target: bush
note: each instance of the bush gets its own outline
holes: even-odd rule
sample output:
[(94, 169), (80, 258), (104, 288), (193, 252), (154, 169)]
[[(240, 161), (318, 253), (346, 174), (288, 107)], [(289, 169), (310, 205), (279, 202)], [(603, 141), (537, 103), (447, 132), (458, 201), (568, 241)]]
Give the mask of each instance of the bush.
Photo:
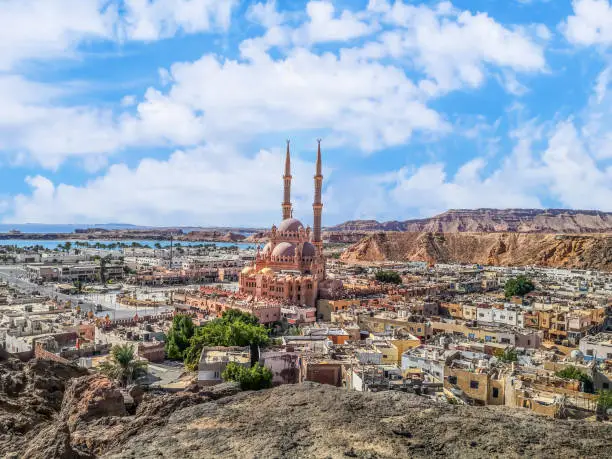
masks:
[(605, 411), (612, 408), (612, 390), (599, 390), (597, 398), (597, 408), (600, 410)]
[(376, 272), (375, 277), (377, 281), (384, 283), (401, 284), (402, 282), (401, 276), (397, 272), (393, 271), (388, 271), (380, 270)]
[(238, 382), (243, 390), (259, 390), (271, 387), (272, 381), (272, 372), (267, 368), (257, 363), (250, 368), (247, 368), (234, 362), (229, 362), (222, 374), (223, 379), (226, 381), (233, 381)]
[(513, 296), (523, 296), (529, 293), (535, 289), (535, 287), (533, 283), (530, 279), (523, 275), (520, 275), (515, 278), (508, 280), (505, 285), (504, 290), (506, 298), (510, 298)]

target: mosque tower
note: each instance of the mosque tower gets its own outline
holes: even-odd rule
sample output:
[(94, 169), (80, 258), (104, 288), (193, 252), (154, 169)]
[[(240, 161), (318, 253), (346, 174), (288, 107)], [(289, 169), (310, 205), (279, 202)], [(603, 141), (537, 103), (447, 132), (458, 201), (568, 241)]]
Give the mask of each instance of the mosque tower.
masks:
[(316, 163), (316, 174), (314, 177), (314, 181), (315, 189), (313, 207), (314, 220), (313, 225), (313, 244), (316, 248), (318, 257), (322, 256), (322, 247), (323, 247), (321, 235), (321, 220), (323, 204), (322, 203), (322, 184), (323, 178), (322, 171), (321, 148), (320, 144), (322, 139), (317, 139), (318, 147)]
[(283, 178), (284, 184), (284, 200), (282, 204), (282, 219), (286, 220), (292, 217), (291, 190), (291, 179), (292, 181), (290, 158), (290, 140), (287, 140), (287, 144), (285, 164), (285, 170)]

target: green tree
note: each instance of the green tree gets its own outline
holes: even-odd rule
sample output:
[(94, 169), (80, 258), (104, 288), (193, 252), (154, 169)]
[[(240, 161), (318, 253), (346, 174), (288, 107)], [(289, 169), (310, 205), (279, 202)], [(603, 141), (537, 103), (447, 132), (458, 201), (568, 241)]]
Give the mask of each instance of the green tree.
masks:
[(247, 368), (234, 362), (229, 362), (222, 374), (223, 379), (226, 381), (233, 381), (238, 382), (243, 390), (259, 390), (271, 387), (272, 383), (272, 372), (267, 368), (257, 363), (250, 368)]
[(161, 249), (162, 247), (160, 243), (158, 242), (157, 241), (154, 245), (155, 248), (157, 249)]
[(494, 356), (498, 358), (500, 361), (508, 363), (513, 362), (517, 362), (518, 360), (518, 354), (516, 350), (509, 348), (507, 348), (503, 350), (502, 349), (498, 349), (494, 352)]
[(101, 283), (105, 283), (107, 279), (106, 276), (106, 271), (107, 265), (111, 263), (112, 258), (110, 254), (106, 256), (102, 257), (99, 259), (100, 267), (100, 281)]
[(171, 359), (183, 359), (185, 351), (189, 347), (191, 338), (193, 337), (195, 328), (191, 317), (181, 314), (174, 316), (172, 324), (166, 338), (165, 347), (166, 356)]
[(82, 281), (77, 279), (78, 280), (73, 281), (73, 285), (79, 294), (82, 293), (83, 289), (83, 283)]
[(375, 277), (377, 281), (384, 283), (401, 284), (402, 282), (401, 276), (397, 272), (393, 271), (388, 271), (380, 270), (375, 273)]
[(196, 328), (193, 336), (190, 341), (190, 345), (183, 354), (185, 364), (188, 369), (193, 370), (197, 367), (203, 347), (214, 346), (220, 346), (224, 347), (235, 346), (266, 346), (269, 342), (269, 337), (267, 329), (258, 322), (257, 318), (249, 314), (234, 310), (225, 311), (221, 318), (215, 319), (200, 327)]
[(115, 345), (111, 350), (110, 358), (103, 362), (99, 367), (101, 372), (111, 378), (114, 379), (124, 386), (128, 385), (136, 379), (146, 373), (147, 362), (142, 360), (137, 360), (135, 355), (134, 346), (127, 344), (123, 345)]
[(535, 289), (535, 287), (533, 283), (530, 279), (523, 275), (520, 275), (507, 281), (504, 287), (505, 297), (510, 298), (513, 296), (523, 296)]
[(555, 372), (555, 376), (566, 379), (570, 379), (580, 381), (582, 384), (582, 390), (585, 392), (593, 392), (593, 383), (591, 377), (574, 366), (570, 365), (561, 370)]

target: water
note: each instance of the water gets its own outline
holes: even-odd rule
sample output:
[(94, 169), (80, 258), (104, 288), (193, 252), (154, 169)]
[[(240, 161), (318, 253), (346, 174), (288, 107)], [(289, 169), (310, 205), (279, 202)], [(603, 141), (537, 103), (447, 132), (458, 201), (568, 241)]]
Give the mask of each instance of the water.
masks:
[[(0, 246), (16, 246), (20, 248), (38, 245), (50, 250), (55, 250), (60, 244), (62, 245), (67, 242), (71, 242), (73, 248), (82, 248), (75, 243), (86, 241), (70, 240), (39, 240), (17, 239), (7, 239), (5, 240), (0, 240)], [(86, 240), (90, 248), (95, 248), (95, 243), (99, 243), (107, 245), (113, 243), (122, 243), (130, 246), (133, 242), (153, 249), (158, 242), (162, 248), (170, 247), (170, 241), (150, 240)], [(216, 247), (227, 247), (236, 246), (243, 250), (256, 248), (257, 244), (249, 243), (214, 242), (173, 241), (173, 246), (177, 247), (179, 243), (182, 247), (205, 245), (212, 245)], [(115, 247), (114, 250), (121, 250), (121, 247)]]
[(118, 229), (139, 229), (139, 226), (126, 224), (103, 224), (95, 225), (73, 224), (40, 224), (36, 223), (16, 224), (4, 224), (0, 223), (0, 233), (6, 233), (12, 230), (16, 230), (25, 233), (36, 233), (40, 234), (49, 233), (72, 233), (77, 229), (82, 229), (93, 228), (113, 230)]

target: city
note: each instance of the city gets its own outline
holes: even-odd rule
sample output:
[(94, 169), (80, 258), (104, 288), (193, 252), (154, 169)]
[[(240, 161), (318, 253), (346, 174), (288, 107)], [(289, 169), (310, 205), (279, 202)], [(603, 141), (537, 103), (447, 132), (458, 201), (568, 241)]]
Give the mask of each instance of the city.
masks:
[(609, 458), (612, 452), (612, 0), (0, 0), (0, 459), (184, 459)]

